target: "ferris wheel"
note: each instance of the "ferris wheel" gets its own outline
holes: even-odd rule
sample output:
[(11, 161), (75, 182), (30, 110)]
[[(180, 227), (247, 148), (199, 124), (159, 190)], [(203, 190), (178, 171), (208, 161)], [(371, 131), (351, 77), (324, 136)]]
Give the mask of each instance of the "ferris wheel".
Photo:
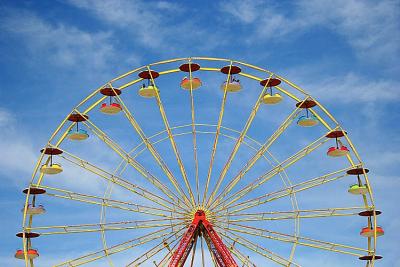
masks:
[(377, 238), (385, 233), (377, 223), (377, 216), (382, 213), (376, 208), (366, 168), (350, 139), (349, 134), (317, 100), (289, 80), (268, 70), (240, 61), (218, 58), (192, 57), (167, 60), (139, 67), (109, 81), (94, 91), (68, 113), (42, 149), (29, 186), (23, 190), (25, 197), (22, 231), (16, 234), (22, 239), (22, 247), (16, 251), (15, 257), (25, 261), (26, 267), (48, 261), (53, 266), (251, 266), (307, 266), (320, 255), (328, 255), (354, 264), (373, 266), (382, 256), (376, 254)]

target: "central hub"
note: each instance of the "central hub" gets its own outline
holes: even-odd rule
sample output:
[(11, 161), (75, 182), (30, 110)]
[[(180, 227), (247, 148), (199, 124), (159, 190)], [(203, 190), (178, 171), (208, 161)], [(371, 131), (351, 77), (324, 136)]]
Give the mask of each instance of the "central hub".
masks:
[(204, 217), (205, 219), (206, 215), (205, 212), (202, 210), (197, 210), (196, 214), (195, 212), (195, 217)]
[(194, 217), (193, 222), (197, 223), (206, 221), (206, 213), (202, 210), (197, 210), (194, 215)]

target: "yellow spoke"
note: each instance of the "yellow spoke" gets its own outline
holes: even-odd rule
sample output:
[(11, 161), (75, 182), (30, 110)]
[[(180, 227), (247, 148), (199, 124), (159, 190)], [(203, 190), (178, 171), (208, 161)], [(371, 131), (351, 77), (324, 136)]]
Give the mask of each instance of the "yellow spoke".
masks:
[(192, 255), (191, 262), (190, 266), (193, 267), (195, 256), (196, 251), (197, 243), (198, 236), (196, 236), (196, 237), (193, 242), (194, 242), (194, 246), (192, 250)]
[(253, 251), (258, 254), (278, 264), (283, 266), (287, 266), (292, 265), (301, 267), (300, 266), (300, 265), (277, 254), (259, 245), (254, 243), (248, 239), (245, 238), (229, 230), (223, 229), (224, 230), (230, 234), (226, 234), (221, 231), (220, 234), (226, 238), (241, 245), (246, 248)]
[[(172, 213), (168, 210), (133, 203), (105, 198), (100, 197), (86, 194), (78, 193), (58, 188), (42, 185), (39, 187), (46, 189), (46, 195), (48, 196), (60, 198), (70, 200), (96, 205), (103, 206), (125, 210), (129, 211), (157, 216), (167, 218), (173, 218), (167, 213)], [(178, 211), (174, 211), (175, 215), (176, 214), (186, 215)]]
[(169, 221), (164, 218), (162, 219), (143, 220), (131, 221), (112, 222), (106, 223), (85, 224), (69, 225), (65, 225), (43, 226), (29, 227), (25, 229), (28, 231), (36, 232), (42, 235), (69, 234), (72, 233), (86, 233), (106, 231), (122, 230), (145, 229), (149, 228), (172, 227), (179, 225), (184, 224), (184, 222), (176, 223), (177, 222), (171, 223), (181, 218), (177, 218), (171, 219)]
[[(113, 150), (125, 161), (134, 168), (145, 178), (152, 184), (160, 190), (173, 201), (187, 205), (186, 201), (181, 201), (181, 199), (174, 194), (171, 190), (156, 177), (152, 174), (137, 161), (133, 158), (116, 143), (95, 125), (89, 120), (83, 122), (88, 129), (93, 133), (101, 140), (105, 143)], [(80, 115), (79, 111), (77, 111)]]
[[(193, 207), (195, 207), (196, 203), (194, 197), (183, 163), (177, 146), (170, 127), (169, 124), (164, 107), (159, 94), (158, 89), (155, 90), (156, 94), (156, 98), (158, 107), (166, 129), (167, 130), (170, 141), (172, 147), (177, 161), (183, 178), (186, 186), (188, 190)], [(157, 88), (149, 66), (147, 66), (147, 70), (149, 71), (150, 77), (153, 85)]]
[(237, 201), (257, 188), (273, 177), (286, 169), (315, 150), (328, 141), (330, 140), (325, 137), (325, 133), (324, 135), (300, 150), (273, 168), (269, 171), (260, 176), (246, 186), (239, 190), (234, 194), (222, 201), (218, 204), (213, 207), (217, 207), (222, 205), (226, 207)]
[[(215, 216), (218, 221), (226, 223), (237, 222), (262, 221), (266, 221), (294, 219), (298, 218), (302, 219), (311, 218), (332, 217), (337, 216), (352, 216), (357, 215), (360, 211), (365, 210), (365, 206), (361, 206), (359, 207), (333, 208), (321, 209), (298, 210), (290, 211), (272, 211), (268, 212), (246, 213), (231, 213), (227, 211), (225, 213), (218, 216)], [(372, 209), (372, 207), (368, 207), (367, 209)]]
[(352, 246), (330, 242), (313, 239), (311, 238), (294, 235), (285, 234), (280, 232), (272, 231), (255, 227), (247, 226), (234, 223), (230, 224), (241, 228), (234, 228), (231, 226), (223, 229), (239, 233), (243, 233), (249, 235), (270, 239), (283, 242), (291, 243), (295, 243), (299, 245), (310, 247), (318, 249), (330, 251), (339, 253), (346, 254), (358, 257), (362, 256), (365, 252), (369, 253), (367, 249), (360, 248)]
[(204, 256), (205, 258), (204, 251), (203, 239), (202, 237), (200, 241), (201, 247), (201, 255), (202, 263), (202, 267), (205, 267), (205, 260)]
[(246, 122), (246, 123), (241, 132), (228, 159), (225, 164), (221, 172), (217, 182), (213, 190), (212, 191), (211, 195), (207, 202), (207, 207), (209, 207), (218, 191), (226, 175), (234, 158), (242, 143), (244, 138), (246, 135), (253, 121), (262, 102), (262, 99), (264, 95), (267, 88), (268, 83), (273, 74), (271, 73), (265, 85), (261, 91), (256, 102), (253, 107), (251, 112)]
[(229, 69), (226, 81), (224, 90), (223, 97), (221, 104), (219, 116), (217, 124), (216, 132), (213, 145), (208, 171), (207, 178), (202, 202), (202, 206), (204, 206), (207, 196), (210, 181), (212, 170), (213, 165), (217, 147), (217, 143), (218, 143), (221, 126), (224, 113), (227, 96), (227, 87), (228, 83), (230, 80), (232, 64), (233, 64), (231, 60), (229, 67)]
[(250, 260), (250, 256), (247, 255), (247, 256), (234, 246), (237, 243), (233, 242), (232, 243), (227, 240), (227, 238), (223, 237), (223, 239), (227, 245), (227, 246), (231, 252), (233, 254), (242, 262), (242, 266), (245, 267), (253, 266), (252, 267), (256, 266), (257, 265), (252, 262)]
[[(161, 259), (161, 261), (157, 264), (154, 262), (156, 266), (166, 266), (170, 261), (173, 255), (173, 251), (175, 251), (175, 249), (179, 244), (180, 239), (175, 239), (177, 240), (174, 240), (168, 244), (165, 240), (164, 247), (165, 245), (168, 251), (165, 256)], [(170, 245), (174, 243), (175, 243), (172, 247)], [(167, 244), (166, 246), (165, 244), (166, 242)]]
[(175, 238), (172, 242), (176, 240), (179, 240), (179, 236), (177, 235), (184, 229), (182, 229), (177, 232), (165, 238), (159, 243), (148, 250), (133, 261), (126, 265), (127, 267), (132, 266), (138, 266), (144, 263), (148, 260), (155, 256), (157, 254), (161, 252), (162, 250), (167, 249), (165, 246), (165, 242), (173, 238)]
[(178, 205), (176, 205), (180, 203), (174, 203), (163, 198), (156, 194), (152, 193), (138, 185), (128, 181), (111, 173), (106, 171), (95, 165), (87, 161), (76, 156), (65, 150), (63, 150), (63, 154), (60, 155), (60, 157), (86, 170), (91, 172), (104, 179), (130, 191), (136, 194), (166, 208), (172, 211), (171, 207), (179, 209), (184, 209)]
[[(124, 113), (130, 123), (140, 137), (142, 141), (146, 146), (148, 150), (153, 157), (164, 172), (170, 181), (177, 191), (183, 197), (185, 201), (188, 201), (187, 197), (180, 186), (178, 182), (158, 152), (153, 145), (149, 140), (140, 126), (119, 95), (115, 93), (116, 98), (121, 105)], [(111, 87), (114, 92), (116, 91)]]
[(199, 172), (198, 155), (197, 150), (197, 139), (196, 134), (195, 113), (194, 101), (193, 88), (193, 84), (192, 79), (193, 79), (191, 63), (191, 59), (189, 59), (189, 78), (190, 84), (189, 82), (190, 88), (190, 93), (191, 113), (191, 124), (192, 128), (193, 144), (193, 154), (195, 166), (195, 179), (196, 187), (197, 203), (200, 203), (200, 199)]
[[(297, 106), (292, 113), (288, 116), (271, 136), (267, 140), (256, 152), (252, 158), (248, 160), (244, 167), (239, 171), (237, 175), (235, 175), (227, 185), (218, 196), (213, 204), (213, 206), (218, 204), (222, 199), (230, 193), (230, 192), (236, 185), (244, 176), (254, 165), (268, 150), (271, 146), (286, 129), (290, 126), (293, 121), (298, 115), (301, 112)], [(306, 99), (302, 101), (304, 102), (306, 100)]]
[(131, 240), (115, 245), (111, 247), (106, 247), (98, 251), (87, 254), (74, 259), (63, 262), (53, 266), (55, 267), (59, 267), (63, 266), (67, 267), (74, 266), (78, 266), (99, 260), (111, 255), (125, 251), (139, 246), (158, 239), (161, 239), (171, 234), (171, 231), (165, 232), (171, 229), (169, 226), (168, 228), (164, 228)]
[(286, 188), (275, 191), (271, 193), (268, 193), (258, 197), (244, 201), (240, 203), (234, 204), (230, 206), (226, 206), (216, 212), (220, 212), (223, 210), (228, 208), (231, 209), (230, 213), (232, 214), (237, 213), (244, 210), (267, 203), (280, 198), (288, 196), (292, 194), (313, 188), (342, 178), (349, 175), (345, 172), (354, 167), (350, 167), (337, 171), (318, 177), (290, 186)]

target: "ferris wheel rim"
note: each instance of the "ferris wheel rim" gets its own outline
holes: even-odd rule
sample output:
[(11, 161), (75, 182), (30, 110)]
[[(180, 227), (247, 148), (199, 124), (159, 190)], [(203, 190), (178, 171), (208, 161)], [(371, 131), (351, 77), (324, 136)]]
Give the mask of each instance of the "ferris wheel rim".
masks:
[[(77, 110), (107, 86), (123, 78), (127, 77), (140, 71), (150, 71), (150, 68), (155, 68), (158, 66), (169, 63), (200, 61), (208, 61), (229, 62), (231, 67), (234, 64), (255, 69), (280, 79), (301, 93), (306, 97), (303, 101), (284, 89), (277, 88), (280, 92), (288, 96), (298, 102), (304, 101), (308, 99), (314, 100), (316, 104), (332, 121), (336, 127), (332, 129), (325, 121), (324, 125), (328, 130), (339, 129), (343, 131), (338, 122), (334, 118), (320, 103), (299, 87), (286, 79), (276, 74), (269, 71), (247, 63), (228, 59), (218, 58), (196, 57), (192, 57), (188, 58), (179, 58), (155, 62), (127, 72), (111, 80), (104, 85), (94, 91), (73, 109), (58, 127), (51, 136), (46, 146), (46, 148), (51, 146), (53, 139), (71, 116), (75, 114), (74, 118), (84, 116), (102, 101), (104, 98), (100, 99), (82, 113)], [(347, 134), (343, 135), (349, 144), (358, 162), (357, 164), (351, 161), (352, 166), (357, 166), (364, 169), (363, 164), (355, 148)], [(44, 153), (42, 152), (34, 171), (30, 185), (40, 186), (42, 178), (41, 176), (36, 183), (34, 181), (39, 165), (43, 158)], [(375, 210), (375, 206), (372, 192), (366, 172), (366, 171), (363, 172), (368, 188), (368, 194), (371, 205), (368, 205)], [(118, 88), (122, 92), (131, 86), (136, 84), (141, 81), (141, 79), (137, 79)], [(254, 80), (263, 81), (263, 78), (240, 72), (240, 75)], [(68, 128), (62, 135), (60, 139), (54, 143), (56, 149), (63, 141), (70, 128)], [(178, 67), (177, 69), (170, 69), (157, 73), (161, 76), (180, 71)], [(198, 71), (220, 71), (219, 69), (213, 68), (204, 68), (200, 67)], [(23, 221), (23, 228), (26, 228), (26, 208), (25, 206)], [(376, 238), (374, 238), (373, 252), (376, 252)], [(29, 189), (26, 196), (26, 207), (29, 200)], [(319, 119), (323, 121), (317, 114), (313, 114)], [(376, 225), (376, 216), (374, 216), (374, 225)], [(150, 74), (149, 78), (153, 79), (152, 74)]]

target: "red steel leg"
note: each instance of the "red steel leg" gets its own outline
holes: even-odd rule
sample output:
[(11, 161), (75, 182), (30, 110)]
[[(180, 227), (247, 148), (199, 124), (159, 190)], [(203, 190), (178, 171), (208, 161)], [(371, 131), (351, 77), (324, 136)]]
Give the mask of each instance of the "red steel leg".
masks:
[(213, 228), (212, 224), (207, 220), (204, 211), (198, 210), (195, 215), (194, 219), (186, 232), (182, 238), (177, 249), (174, 253), (168, 267), (179, 267), (184, 265), (189, 253), (193, 246), (193, 243), (201, 232), (207, 241), (208, 246), (213, 254), (216, 260), (219, 267), (238, 267), (235, 261), (230, 252), (216, 232)]

